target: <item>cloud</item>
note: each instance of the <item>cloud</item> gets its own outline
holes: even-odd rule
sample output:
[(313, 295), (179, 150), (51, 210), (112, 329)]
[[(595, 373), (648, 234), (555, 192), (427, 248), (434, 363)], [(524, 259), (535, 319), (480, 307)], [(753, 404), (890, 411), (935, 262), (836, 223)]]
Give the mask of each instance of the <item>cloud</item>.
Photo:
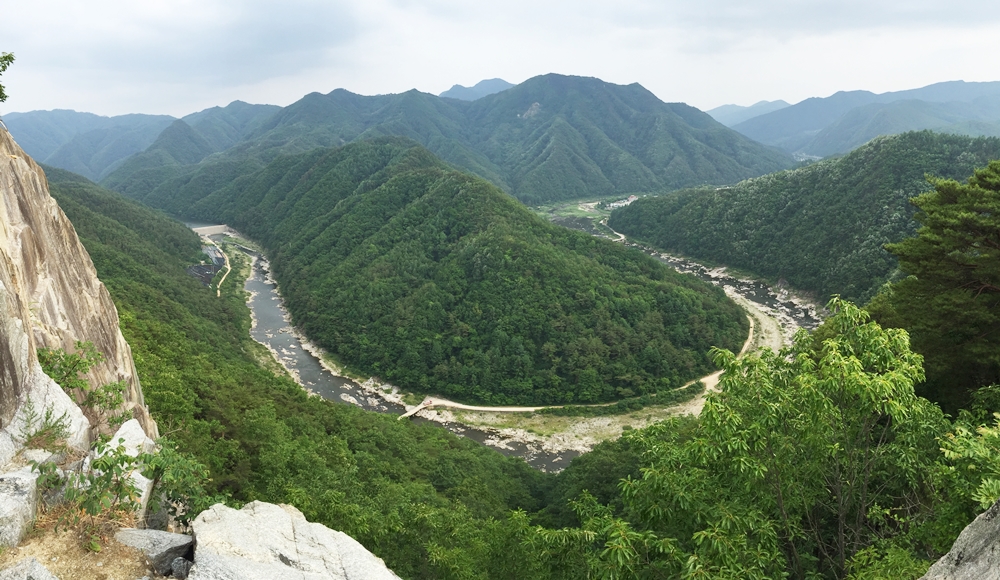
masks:
[(85, 3), (62, 0), (36, 0), (5, 9), (4, 24), (0, 24), (0, 38), (12, 45), (19, 57), (29, 57), (35, 66), (83, 71), (97, 75), (130, 78), (138, 82), (210, 82), (216, 85), (235, 85), (275, 76), (292, 75), (327, 63), (331, 49), (350, 43), (357, 33), (353, 10), (344, 2), (325, 0), (305, 0), (228, 2), (224, 0), (115, 0)]

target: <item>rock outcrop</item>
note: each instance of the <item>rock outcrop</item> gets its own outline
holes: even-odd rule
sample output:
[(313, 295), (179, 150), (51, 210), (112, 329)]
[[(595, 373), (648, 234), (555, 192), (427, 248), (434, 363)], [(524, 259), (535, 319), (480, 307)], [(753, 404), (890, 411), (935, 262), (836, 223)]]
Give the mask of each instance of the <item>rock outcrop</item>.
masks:
[[(126, 407), (140, 423), (147, 435), (156, 439), (157, 429), (146, 408), (129, 346), (120, 332), (117, 311), (107, 290), (97, 277), (94, 267), (69, 220), (48, 193), (47, 181), (41, 168), (19, 148), (6, 130), (0, 127), (0, 274), (0, 435), (0, 466), (11, 458), (11, 445), (19, 436), (16, 416), (30, 397), (37, 411), (43, 411), (51, 405), (70, 413), (55, 384), (42, 373), (37, 361), (38, 347), (61, 348), (72, 352), (76, 340), (92, 342), (106, 359), (92, 368), (87, 379), (95, 386), (123, 380), (126, 385)], [(73, 430), (79, 427), (78, 417), (74, 417)]]
[(218, 504), (198, 515), (192, 525), (196, 544), (194, 565), (188, 577), (193, 580), (399, 580), (382, 562), (350, 536), (317, 523), (310, 523), (295, 507), (254, 501), (237, 510)]
[(949, 552), (935, 563), (920, 580), (1000, 580), (1000, 500), (980, 515), (962, 531)]

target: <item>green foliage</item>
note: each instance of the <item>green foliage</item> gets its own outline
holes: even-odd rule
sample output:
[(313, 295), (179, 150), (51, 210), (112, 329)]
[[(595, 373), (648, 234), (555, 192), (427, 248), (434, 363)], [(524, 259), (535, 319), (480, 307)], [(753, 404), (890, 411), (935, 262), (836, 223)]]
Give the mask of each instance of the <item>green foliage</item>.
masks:
[(413, 142), (394, 138), (357, 143), (341, 148), (278, 158), (263, 170), (245, 176), (195, 203), (188, 211), (194, 216), (227, 222), (265, 246), (294, 322), (350, 369), (381, 377), (409, 390), (495, 404), (590, 403), (670, 391), (714, 368), (706, 353), (711, 346), (736, 347), (747, 333), (745, 317), (721, 290), (676, 273), (639, 252), (548, 224), (483, 180), (443, 169), (440, 162)]
[(75, 341), (75, 352), (70, 353), (62, 349), (55, 349), (44, 347), (38, 348), (37, 353), (38, 359), (45, 373), (70, 394), (78, 390), (82, 392), (87, 392), (91, 388), (83, 377), (91, 367), (103, 361), (103, 354), (97, 351), (95, 345), (90, 342)]
[[(949, 426), (939, 409), (914, 394), (913, 384), (921, 379), (920, 357), (909, 350), (905, 331), (882, 329), (852, 304), (835, 299), (830, 304), (832, 333), (822, 341), (800, 332), (792, 348), (777, 354), (767, 349), (738, 359), (731, 352), (716, 352), (723, 370), (719, 393), (710, 394), (699, 421), (692, 426), (670, 421), (625, 436), (644, 454), (641, 477), (627, 479), (621, 484), (623, 506), (618, 515), (586, 500), (581, 528), (561, 531), (537, 530), (544, 548), (560, 562), (575, 561), (582, 569), (603, 577), (760, 578), (831, 576), (841, 578), (864, 569), (876, 577), (869, 555), (856, 556), (874, 545), (893, 554), (931, 549), (922, 542), (939, 532), (942, 498), (936, 490), (940, 458), (937, 439)], [(923, 565), (917, 557), (908, 556), (887, 567), (900, 573)]]
[[(6, 71), (8, 67), (12, 64), (15, 58), (13, 54), (4, 52), (5, 53), (0, 53), (0, 74)], [(2, 84), (0, 84), (0, 103), (4, 102), (8, 97)]]
[(911, 276), (894, 285), (888, 298), (897, 323), (908, 329), (913, 337), (914, 348), (925, 355), (927, 362), (928, 382), (925, 388), (927, 395), (953, 410), (966, 404), (972, 391), (983, 386), (1000, 382), (1000, 233), (1000, 161), (994, 161), (978, 171), (965, 183), (942, 179), (931, 180), (935, 189), (914, 199), (913, 203), (920, 210), (915, 217), (922, 225), (915, 236), (887, 248), (899, 258), (902, 270)]
[[(296, 505), (309, 518), (349, 534), (381, 557), (403, 578), (530, 578), (533, 558), (517, 539), (526, 529), (507, 517), (511, 509), (537, 510), (551, 478), (516, 460), (432, 426), (414, 424), (309, 396), (286, 376), (276, 376), (256, 361), (267, 353), (249, 338), (250, 321), (241, 280), (229, 275), (219, 298), (183, 270), (200, 254), (198, 237), (183, 226), (114, 193), (48, 169), (51, 191), (71, 220), (118, 308), (123, 331), (132, 348), (147, 404), (163, 433), (170, 433), (177, 451), (190, 456), (190, 460), (167, 455), (146, 468), (175, 500), (193, 491), (195, 507), (219, 497), (235, 503), (258, 500)], [(197, 464), (207, 467), (209, 480), (191, 484), (205, 472)]]
[(38, 348), (38, 359), (44, 371), (72, 397), (76, 391), (83, 394), (82, 405), (93, 413), (96, 417), (98, 425), (106, 422), (112, 428), (118, 427), (128, 419), (127, 415), (121, 411), (127, 386), (123, 380), (92, 388), (83, 377), (93, 365), (100, 363), (103, 359), (103, 354), (97, 351), (92, 342), (75, 341), (76, 352), (68, 353), (62, 349)]
[(24, 447), (30, 449), (42, 449), (52, 452), (58, 452), (66, 449), (66, 440), (69, 435), (70, 422), (66, 412), (56, 417), (52, 408), (48, 407), (40, 412), (36, 409), (30, 397), (27, 397), (23, 405), (24, 421), (20, 434), (24, 442)]
[(882, 246), (911, 236), (917, 228), (908, 199), (929, 189), (926, 174), (949, 178), (964, 178), (976, 168), (1000, 156), (1000, 139), (940, 135), (925, 131), (878, 138), (842, 157), (737, 183), (734, 187), (689, 190), (644, 198), (613, 212), (608, 224), (618, 231), (672, 251), (736, 267), (770, 279), (785, 279), (793, 287), (825, 296), (839, 294), (850, 300), (867, 301), (896, 271), (896, 259)]
[(175, 444), (167, 439), (162, 438), (157, 441), (159, 448), (155, 454), (143, 454), (139, 456), (143, 475), (153, 482), (153, 495), (150, 502), (149, 512), (155, 512), (161, 507), (160, 498), (162, 497), (169, 515), (182, 525), (187, 525), (200, 513), (217, 503), (226, 503), (227, 497), (210, 494), (206, 487), (210, 480), (208, 467), (186, 454), (177, 451)]

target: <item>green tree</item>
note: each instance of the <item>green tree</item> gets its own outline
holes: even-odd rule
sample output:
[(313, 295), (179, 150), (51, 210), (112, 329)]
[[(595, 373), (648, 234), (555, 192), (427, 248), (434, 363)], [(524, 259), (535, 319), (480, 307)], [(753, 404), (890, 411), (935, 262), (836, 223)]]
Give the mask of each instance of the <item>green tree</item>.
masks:
[[(730, 351), (715, 351), (724, 372), (719, 393), (708, 396), (698, 427), (688, 432), (680, 424), (664, 423), (628, 436), (645, 452), (642, 477), (623, 481), (624, 517), (618, 518), (586, 499), (579, 504), (582, 529), (561, 531), (539, 530), (540, 544), (560, 562), (572, 561), (570, 554), (596, 578), (765, 578), (825, 576), (843, 578), (868, 565), (853, 558), (864, 550), (900, 539), (901, 545), (919, 544), (920, 530), (935, 523), (932, 507), (940, 503), (933, 484), (940, 458), (938, 439), (949, 427), (939, 408), (914, 394), (913, 385), (922, 378), (921, 357), (910, 351), (905, 330), (883, 329), (852, 304), (834, 298), (827, 333), (815, 336), (799, 333), (792, 348), (776, 353), (768, 350), (738, 359)], [(909, 570), (914, 559), (904, 558)]]
[[(0, 53), (0, 74), (6, 71), (8, 67), (12, 64), (15, 58), (12, 53)], [(5, 102), (8, 96), (5, 92), (4, 86), (0, 83), (0, 102)]]
[(915, 236), (897, 244), (888, 244), (887, 249), (898, 257), (902, 270), (910, 276), (894, 286), (891, 302), (896, 314), (913, 337), (914, 349), (924, 354), (927, 362), (927, 394), (952, 410), (964, 405), (970, 393), (976, 388), (1000, 381), (1000, 161), (994, 161), (978, 171), (965, 184), (953, 180), (931, 179), (935, 189), (911, 200), (920, 210), (915, 217), (922, 225)]

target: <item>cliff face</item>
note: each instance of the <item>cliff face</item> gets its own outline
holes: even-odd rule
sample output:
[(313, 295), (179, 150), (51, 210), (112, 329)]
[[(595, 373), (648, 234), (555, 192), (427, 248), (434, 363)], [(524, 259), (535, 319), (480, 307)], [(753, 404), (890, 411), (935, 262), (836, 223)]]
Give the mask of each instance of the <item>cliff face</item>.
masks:
[(39, 347), (60, 348), (73, 352), (75, 341), (91, 341), (104, 356), (104, 361), (92, 368), (87, 377), (92, 386), (125, 381), (125, 410), (130, 411), (150, 437), (157, 437), (157, 428), (146, 408), (129, 346), (120, 332), (118, 314), (107, 290), (97, 277), (93, 264), (70, 222), (49, 193), (44, 172), (14, 141), (6, 130), (0, 125), (0, 237), (0, 382), (0, 428), (8, 427), (27, 394), (39, 380), (36, 354)]

